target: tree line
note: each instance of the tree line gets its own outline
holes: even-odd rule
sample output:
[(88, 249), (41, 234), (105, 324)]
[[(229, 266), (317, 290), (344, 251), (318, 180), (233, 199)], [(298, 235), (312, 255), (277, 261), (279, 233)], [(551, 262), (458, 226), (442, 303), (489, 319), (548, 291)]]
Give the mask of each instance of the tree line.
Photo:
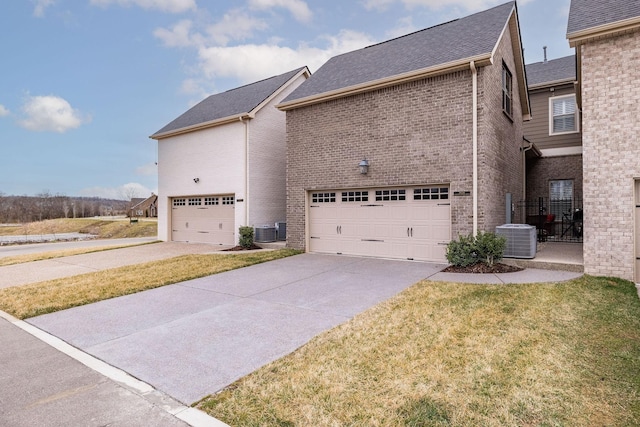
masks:
[(126, 214), (131, 202), (124, 200), (103, 199), (96, 197), (71, 197), (61, 194), (52, 194), (46, 191), (35, 196), (11, 196), (0, 193), (0, 223), (26, 223), (50, 219), (65, 218), (81, 218), (99, 216), (113, 216)]

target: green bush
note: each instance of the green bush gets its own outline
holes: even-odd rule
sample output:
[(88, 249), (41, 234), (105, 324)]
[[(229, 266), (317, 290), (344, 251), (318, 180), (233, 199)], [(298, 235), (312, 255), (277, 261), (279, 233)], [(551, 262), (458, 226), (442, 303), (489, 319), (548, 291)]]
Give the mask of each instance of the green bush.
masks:
[(254, 243), (254, 231), (253, 227), (245, 226), (240, 226), (239, 229), (239, 243), (241, 247), (247, 248), (251, 248)]
[(476, 264), (478, 261), (475, 249), (475, 238), (470, 234), (469, 236), (459, 236), (459, 240), (452, 240), (447, 246), (446, 257), (449, 263), (455, 266), (464, 267)]
[(502, 259), (506, 245), (506, 238), (503, 236), (499, 236), (494, 233), (480, 231), (475, 237), (471, 235), (465, 236), (459, 236), (459, 239), (451, 241), (447, 246), (446, 257), (449, 263), (455, 266), (465, 267), (473, 265), (481, 262), (489, 266), (493, 266), (494, 264)]
[(479, 261), (484, 263), (489, 266), (493, 266), (494, 264), (502, 259), (506, 246), (506, 237), (490, 232), (484, 232), (480, 231), (475, 238), (475, 246)]

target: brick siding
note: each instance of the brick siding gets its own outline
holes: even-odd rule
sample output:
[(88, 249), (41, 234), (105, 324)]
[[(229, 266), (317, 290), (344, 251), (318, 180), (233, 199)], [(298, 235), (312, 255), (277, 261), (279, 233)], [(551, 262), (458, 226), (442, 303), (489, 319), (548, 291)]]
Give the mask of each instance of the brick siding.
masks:
[(583, 195), (583, 174), (582, 155), (572, 155), (568, 156), (546, 157), (532, 159), (527, 162), (527, 183), (526, 196), (527, 200), (535, 200), (541, 197), (549, 199), (549, 181), (554, 180), (573, 180), (574, 198), (578, 199), (582, 199)]
[[(305, 195), (308, 190), (318, 190), (440, 184), (450, 184), (451, 193), (472, 191), (472, 75), (470, 70), (420, 80), (287, 111), (287, 246), (305, 249)], [(479, 72), (479, 184), (479, 229), (491, 230), (505, 221), (504, 192), (511, 192), (520, 198), (522, 185), (522, 162), (519, 148), (522, 140), (521, 116), (515, 70), (507, 36), (497, 51), (495, 65), (481, 68)], [(451, 196), (452, 237), (472, 232), (472, 196)], [(514, 122), (501, 113), (501, 71), (503, 54), (514, 76)], [(357, 165), (365, 156), (371, 165), (366, 176), (359, 173)]]
[(637, 64), (640, 53), (640, 31), (633, 32), (589, 42), (581, 47), (582, 70), (581, 74), (583, 122), (584, 202), (584, 256), (585, 274), (614, 276), (634, 280), (634, 179), (640, 177), (640, 119), (640, 69)]

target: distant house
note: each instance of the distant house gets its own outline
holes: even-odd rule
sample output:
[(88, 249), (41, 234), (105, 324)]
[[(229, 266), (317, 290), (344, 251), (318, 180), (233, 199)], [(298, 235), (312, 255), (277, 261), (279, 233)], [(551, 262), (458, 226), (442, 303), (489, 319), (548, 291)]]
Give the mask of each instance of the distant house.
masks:
[(152, 135), (158, 142), (158, 238), (165, 241), (184, 241), (231, 245), (238, 242), (237, 230), (240, 225), (256, 226), (269, 225), (285, 220), (286, 193), (285, 186), (285, 159), (286, 147), (285, 114), (274, 107), (309, 76), (308, 68), (304, 67), (277, 76), (208, 97)]
[[(552, 215), (555, 223), (545, 231), (558, 238), (577, 240), (582, 237), (580, 228), (570, 229), (570, 222), (582, 206), (583, 185), (582, 138), (580, 130), (580, 113), (576, 99), (576, 56), (572, 55), (565, 57), (526, 65), (530, 99), (533, 114), (531, 120), (524, 123), (524, 136), (531, 145), (527, 150), (526, 207), (527, 220), (521, 221), (532, 223), (532, 219), (539, 215), (545, 221), (548, 215)], [(533, 223), (540, 224), (534, 219)]]
[(530, 109), (516, 3), (509, 2), (485, 11), (332, 58), (278, 106), (287, 114), (287, 245), (313, 252), (435, 261), (444, 262), (446, 246), (452, 238), (481, 230), (491, 231), (507, 221), (506, 200), (522, 200), (525, 184), (523, 121), (529, 118)]
[(584, 267), (587, 274), (616, 276), (640, 282), (640, 137), (640, 27), (640, 0), (571, 0), (567, 34), (570, 46), (576, 49), (578, 75), (578, 105), (582, 111), (584, 226)]
[(145, 199), (139, 198), (135, 198), (131, 200), (132, 205), (128, 212), (128, 216), (132, 218), (136, 217), (140, 218), (141, 217), (149, 218), (150, 217), (157, 217), (157, 202), (158, 196), (152, 193), (152, 195)]

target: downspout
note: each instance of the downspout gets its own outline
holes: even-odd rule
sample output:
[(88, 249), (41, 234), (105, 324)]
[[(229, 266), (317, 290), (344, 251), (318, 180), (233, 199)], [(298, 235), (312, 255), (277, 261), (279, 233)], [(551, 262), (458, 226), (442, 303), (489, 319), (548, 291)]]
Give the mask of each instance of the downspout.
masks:
[(245, 142), (244, 147), (245, 153), (244, 182), (244, 219), (243, 226), (249, 226), (248, 220), (249, 204), (249, 120), (243, 120), (242, 116), (239, 117), (240, 122), (245, 125)]
[(470, 62), (470, 67), (472, 74), (472, 81), (473, 93), (472, 97), (473, 101), (472, 122), (473, 157), (473, 171), (472, 178), (473, 182), (472, 186), (473, 196), (472, 209), (473, 223), (472, 234), (476, 237), (478, 230), (478, 115), (477, 111), (478, 105), (478, 98), (477, 94), (478, 90), (477, 71), (474, 60)]
[(523, 175), (522, 184), (522, 200), (526, 200), (526, 152), (532, 149), (533, 147), (533, 143), (529, 141), (526, 137), (523, 137), (523, 139), (528, 145), (527, 147), (523, 147), (522, 150), (523, 155), (522, 158), (522, 171)]

